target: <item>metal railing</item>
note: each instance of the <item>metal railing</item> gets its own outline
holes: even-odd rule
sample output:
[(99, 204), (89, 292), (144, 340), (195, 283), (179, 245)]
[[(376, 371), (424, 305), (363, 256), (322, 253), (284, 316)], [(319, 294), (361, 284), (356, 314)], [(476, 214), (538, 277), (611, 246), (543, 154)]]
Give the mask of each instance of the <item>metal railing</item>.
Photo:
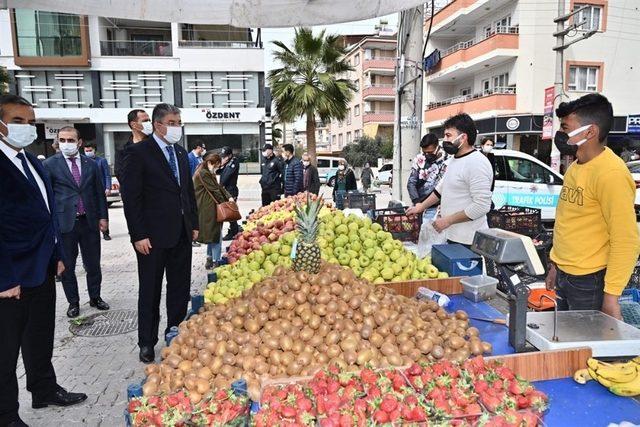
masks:
[(376, 111), (367, 111), (363, 114), (366, 116), (367, 115), (386, 114), (395, 114), (395, 111), (393, 110), (378, 110)]
[(178, 44), (180, 47), (193, 48), (258, 48), (263, 47), (253, 41), (229, 41), (207, 40), (179, 40)]
[(364, 89), (373, 88), (395, 88), (396, 86), (397, 85), (390, 83), (386, 83), (388, 84), (366, 84), (364, 87)]
[(376, 57), (366, 58), (365, 57), (364, 61), (385, 60), (392, 60), (394, 61), (398, 58), (395, 56), (374, 56)]
[(100, 41), (101, 53), (104, 56), (172, 56), (172, 46), (171, 41), (132, 41), (126, 40), (122, 41), (116, 40), (111, 40), (109, 41)]
[(467, 49), (497, 34), (519, 34), (519, 27), (513, 26), (497, 26), (488, 33), (484, 35), (484, 37), (479, 38), (475, 38), (462, 42), (457, 43), (454, 45), (443, 51), (442, 50), (441, 57), (443, 58), (447, 56), (460, 50)]
[(452, 104), (470, 101), (471, 100), (481, 98), (498, 94), (516, 94), (516, 86), (510, 86), (508, 87), (497, 87), (492, 89), (484, 90), (481, 92), (476, 93), (467, 95), (461, 95), (453, 97), (440, 101), (436, 102), (432, 102), (427, 105), (427, 110), (429, 110)]
[(80, 36), (18, 36), (18, 55), (24, 57), (45, 57), (50, 56), (55, 57), (78, 56), (82, 56), (82, 42)]

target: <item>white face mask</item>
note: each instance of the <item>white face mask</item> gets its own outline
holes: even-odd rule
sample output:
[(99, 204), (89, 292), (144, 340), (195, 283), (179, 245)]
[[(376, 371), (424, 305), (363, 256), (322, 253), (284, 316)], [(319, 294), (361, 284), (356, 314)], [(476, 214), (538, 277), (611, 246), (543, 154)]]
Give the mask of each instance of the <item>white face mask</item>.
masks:
[(146, 135), (150, 135), (153, 131), (153, 127), (151, 121), (144, 121), (146, 122), (142, 122), (142, 133), (144, 133)]
[(339, 164), (338, 169), (342, 171), (345, 170), (345, 166), (344, 165), (340, 165)]
[(207, 166), (209, 171), (213, 174), (215, 174), (216, 169), (217, 169), (216, 167), (212, 165), (209, 165)]
[(303, 165), (306, 167), (308, 167), (310, 164), (310, 162), (308, 161), (303, 161)]
[(95, 158), (95, 152), (93, 151), (85, 151), (85, 155), (90, 158)]
[(178, 142), (179, 142), (182, 137), (182, 128), (179, 126), (167, 126), (167, 131), (165, 137), (166, 141), (170, 144), (174, 144)]
[(482, 151), (485, 153), (491, 153), (493, 149), (493, 146), (489, 145), (483, 145), (482, 147)]
[(65, 142), (63, 143), (59, 143), (59, 146), (60, 150), (64, 155), (69, 156), (75, 156), (78, 152), (78, 147), (77, 143), (73, 143)]
[[(571, 138), (587, 130), (591, 125), (590, 124), (581, 127), (567, 134), (569, 138)], [(585, 138), (575, 143), (568, 142), (569, 145), (581, 146), (583, 144), (588, 140)]]
[(262, 156), (264, 157), (268, 157), (268, 153), (265, 149), (265, 151), (262, 151)]
[(35, 125), (25, 124), (16, 124), (14, 123), (6, 124), (0, 120), (8, 129), (7, 135), (2, 135), (11, 146), (21, 149), (31, 144), (37, 137), (37, 131)]

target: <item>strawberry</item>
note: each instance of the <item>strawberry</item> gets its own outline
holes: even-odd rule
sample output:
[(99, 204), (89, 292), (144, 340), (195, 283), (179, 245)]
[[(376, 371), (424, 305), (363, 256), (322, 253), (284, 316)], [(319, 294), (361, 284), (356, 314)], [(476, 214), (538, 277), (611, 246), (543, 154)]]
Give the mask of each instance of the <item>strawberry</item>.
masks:
[(528, 396), (531, 402), (531, 407), (535, 410), (539, 412), (543, 412), (547, 409), (548, 399), (547, 395), (542, 392), (537, 390), (533, 390)]
[(418, 422), (422, 422), (426, 421), (427, 417), (426, 413), (422, 407), (417, 406), (412, 409), (411, 420), (414, 421)]
[(500, 366), (495, 369), (496, 374), (500, 376), (502, 379), (511, 380), (515, 379), (515, 375), (512, 370), (504, 366)]
[(306, 398), (302, 398), (304, 399), (300, 399), (297, 403), (298, 407), (299, 410), (303, 412), (307, 412), (311, 411), (312, 407), (312, 403), (310, 399)]
[(345, 413), (340, 416), (339, 425), (341, 427), (352, 427), (354, 424), (354, 420), (353, 416), (348, 414), (349, 413)]
[(476, 393), (482, 393), (489, 389), (489, 385), (486, 381), (482, 380), (478, 380), (473, 383), (473, 386)]
[(530, 411), (526, 411), (522, 413), (523, 419), (522, 424), (523, 422), (524, 427), (536, 427), (540, 424), (540, 420), (538, 416), (534, 412)]
[(519, 396), (516, 398), (517, 404), (517, 408), (520, 409), (525, 409), (530, 407), (531, 405), (531, 401), (529, 397), (525, 396)]
[(418, 364), (414, 363), (406, 370), (406, 373), (410, 376), (416, 376), (421, 375), (422, 371), (422, 369)]
[(379, 424), (383, 424), (389, 422), (389, 418), (386, 412), (382, 410), (378, 409), (380, 410), (376, 410), (373, 414), (373, 418), (375, 422)]
[(404, 399), (404, 403), (408, 406), (412, 407), (418, 405), (418, 399), (415, 395), (411, 394), (408, 394)]
[(501, 404), (501, 400), (494, 396), (488, 395), (490, 394), (485, 394), (480, 397), (481, 402), (489, 412), (496, 413), (498, 409)]
[(397, 421), (401, 418), (401, 412), (397, 407), (396, 409), (392, 411), (388, 414), (389, 418), (389, 422), (391, 422), (393, 423)]
[(142, 403), (140, 400), (140, 399), (135, 398), (131, 400), (130, 400), (128, 404), (128, 412), (131, 414), (135, 413), (142, 405)]
[(481, 406), (477, 403), (472, 403), (465, 408), (465, 415), (470, 416), (478, 416), (482, 415), (483, 412)]
[(363, 383), (368, 384), (375, 384), (377, 380), (377, 376), (373, 370), (366, 368), (360, 372), (360, 377)]

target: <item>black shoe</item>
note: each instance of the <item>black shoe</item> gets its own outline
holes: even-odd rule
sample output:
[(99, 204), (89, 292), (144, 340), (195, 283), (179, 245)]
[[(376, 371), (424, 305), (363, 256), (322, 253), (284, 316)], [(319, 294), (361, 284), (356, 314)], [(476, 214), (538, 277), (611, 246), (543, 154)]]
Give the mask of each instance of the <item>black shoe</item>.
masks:
[(208, 270), (212, 269), (214, 265), (213, 259), (211, 257), (207, 257), (205, 264), (205, 269)]
[(104, 233), (103, 235), (103, 239), (106, 241), (108, 241), (112, 240), (112, 239), (108, 233)]
[(154, 362), (155, 356), (154, 348), (151, 346), (141, 346), (140, 349), (140, 353), (139, 355), (140, 361), (146, 364)]
[(70, 318), (74, 318), (78, 317), (80, 312), (79, 309), (79, 303), (70, 303), (67, 312), (67, 316)]
[(99, 310), (109, 310), (110, 306), (100, 297), (97, 297), (90, 300), (90, 306), (93, 307), (97, 308)]
[(8, 425), (7, 423), (7, 427), (29, 427), (25, 422), (18, 417), (18, 419), (10, 422)]
[(44, 408), (50, 405), (56, 406), (60, 406), (64, 407), (74, 405), (82, 402), (87, 399), (87, 395), (83, 393), (75, 393), (67, 392), (63, 387), (58, 387), (57, 391), (49, 397), (42, 400), (38, 400), (34, 399), (32, 402), (32, 408), (35, 409)]

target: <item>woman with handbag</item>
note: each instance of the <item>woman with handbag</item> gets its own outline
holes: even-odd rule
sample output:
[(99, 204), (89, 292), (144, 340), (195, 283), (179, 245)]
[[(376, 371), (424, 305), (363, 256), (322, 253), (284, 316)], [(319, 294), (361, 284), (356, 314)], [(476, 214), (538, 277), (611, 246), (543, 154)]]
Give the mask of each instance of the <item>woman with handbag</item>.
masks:
[(218, 183), (215, 171), (221, 167), (221, 157), (217, 154), (210, 152), (205, 155), (202, 162), (195, 171), (194, 178), (194, 187), (198, 210), (200, 228), (200, 232), (198, 238), (198, 242), (207, 244), (207, 259), (205, 265), (205, 269), (211, 269), (216, 267), (221, 258), (222, 240), (222, 223), (225, 219), (220, 217), (219, 212), (221, 205), (234, 201), (230, 194)]

